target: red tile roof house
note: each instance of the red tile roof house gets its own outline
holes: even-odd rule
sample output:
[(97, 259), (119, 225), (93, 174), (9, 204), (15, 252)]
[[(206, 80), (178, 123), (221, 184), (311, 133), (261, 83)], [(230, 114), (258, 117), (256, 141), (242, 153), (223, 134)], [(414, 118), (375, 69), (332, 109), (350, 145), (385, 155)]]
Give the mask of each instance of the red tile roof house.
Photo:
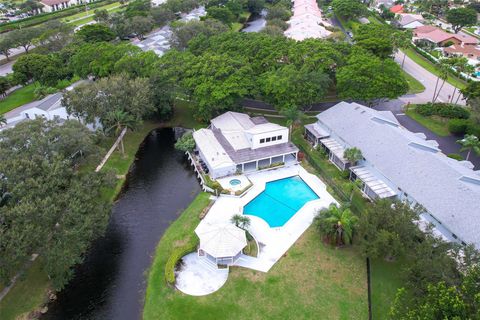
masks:
[(390, 11), (396, 14), (401, 13), (403, 13), (403, 5), (399, 5), (401, 4), (397, 5), (396, 5), (390, 8)]
[(414, 29), (413, 34), (413, 41), (418, 44), (423, 44), (432, 47), (443, 47), (449, 44), (458, 45), (477, 45), (478, 41), (475, 37), (467, 35), (463, 33), (459, 33), (455, 34), (449, 33), (437, 27), (427, 25)]
[(474, 45), (452, 45), (452, 46), (444, 48), (443, 51), (445, 56), (449, 57), (454, 56), (462, 56), (468, 59), (473, 63), (475, 64), (480, 63), (480, 48)]

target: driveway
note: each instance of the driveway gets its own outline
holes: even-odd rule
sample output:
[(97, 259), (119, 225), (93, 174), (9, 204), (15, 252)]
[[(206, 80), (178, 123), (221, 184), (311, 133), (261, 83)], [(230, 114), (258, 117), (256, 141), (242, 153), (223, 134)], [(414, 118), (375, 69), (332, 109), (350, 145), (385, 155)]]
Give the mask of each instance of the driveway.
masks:
[[(398, 99), (383, 103), (375, 109), (380, 110), (387, 110), (392, 112), (403, 127), (415, 133), (419, 132), (424, 133), (428, 140), (434, 140), (439, 143), (439, 147), (444, 154), (457, 153), (461, 154), (465, 158), (468, 152), (460, 152), (461, 145), (455, 142), (463, 137), (459, 136), (449, 136), (445, 137), (439, 136), (404, 114), (403, 109), (404, 103)], [(480, 157), (472, 152), (469, 161), (473, 163), (476, 170), (480, 170)]]
[[(437, 80), (437, 77), (419, 65), (407, 56), (406, 55), (403, 70), (423, 84), (426, 88), (424, 92), (416, 94), (402, 96), (400, 99), (405, 103), (409, 102), (413, 104), (425, 103), (432, 101), (434, 91)], [(449, 96), (453, 95), (455, 87), (447, 82), (445, 82), (437, 100), (439, 102), (446, 102), (449, 100)], [(401, 65), (404, 55), (401, 51), (395, 55), (395, 61)], [(465, 101), (463, 97), (457, 102), (460, 104), (465, 105)], [(442, 80), (440, 80), (438, 86), (440, 87)], [(458, 93), (455, 93), (455, 97), (455, 101)]]

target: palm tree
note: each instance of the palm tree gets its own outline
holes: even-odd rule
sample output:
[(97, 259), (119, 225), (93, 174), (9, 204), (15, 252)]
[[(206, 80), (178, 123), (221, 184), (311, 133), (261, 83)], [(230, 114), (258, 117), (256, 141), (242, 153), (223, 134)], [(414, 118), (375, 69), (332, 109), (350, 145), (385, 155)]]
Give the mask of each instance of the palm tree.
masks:
[[(401, 48), (406, 49), (410, 47), (411, 46), (412, 32), (409, 30), (407, 30), (403, 32), (398, 32), (394, 33), (392, 39), (395, 52), (399, 52)], [(401, 67), (403, 69), (406, 56), (406, 51), (402, 51), (403, 55)]]
[[(471, 65), (468, 63), (468, 59), (464, 57), (454, 57), (453, 60), (453, 65), (455, 68), (459, 73), (470, 74), (474, 72), (475, 68)], [(450, 102), (453, 103), (453, 101), (457, 88), (458, 87), (454, 86), (454, 90)], [(458, 103), (459, 100), (462, 95), (460, 91), (459, 93), (455, 103)]]
[(466, 134), (463, 139), (456, 141), (462, 145), (462, 147), (459, 151), (464, 151), (468, 150), (468, 151), (466, 158), (467, 162), (468, 160), (472, 150), (478, 155), (480, 155), (480, 141), (478, 137), (474, 135), (472, 135)]
[(285, 107), (280, 110), (280, 114), (284, 116), (287, 120), (286, 124), (289, 128), (289, 140), (291, 137), (293, 126), (299, 123), (305, 118), (305, 114), (296, 107), (296, 106), (291, 105), (286, 107)]
[(363, 156), (361, 150), (355, 147), (351, 148), (347, 148), (344, 152), (344, 158), (348, 160), (352, 166), (355, 165), (358, 161), (363, 159)]
[(7, 120), (3, 114), (0, 114), (0, 127), (1, 127), (7, 124)]
[(332, 204), (327, 208), (322, 209), (318, 212), (314, 220), (316, 226), (321, 235), (323, 235), (330, 239), (332, 242), (335, 241), (336, 245), (348, 244), (352, 242), (353, 233), (358, 223), (358, 217), (353, 215), (349, 208), (339, 208), (336, 204)]
[(234, 224), (238, 227), (245, 230), (249, 227), (251, 222), (249, 217), (246, 216), (242, 214), (235, 214), (235, 215), (231, 217), (230, 222)]
[[(440, 93), (446, 81), (451, 70), (451, 66), (448, 60), (442, 59), (444, 60), (441, 60), (438, 66), (438, 72), (439, 72), (436, 83), (432, 100), (432, 104), (433, 103), (437, 100)], [(441, 78), (443, 81), (440, 87), (437, 92), (438, 83)]]
[[(121, 110), (115, 110), (108, 113), (106, 117), (106, 122), (112, 125), (106, 130), (109, 131), (114, 130), (116, 137), (121, 133), (124, 128), (133, 130), (137, 125), (139, 121), (129, 114)], [(122, 153), (122, 156), (124, 156), (125, 152), (124, 150), (123, 137), (120, 141), (120, 149)]]

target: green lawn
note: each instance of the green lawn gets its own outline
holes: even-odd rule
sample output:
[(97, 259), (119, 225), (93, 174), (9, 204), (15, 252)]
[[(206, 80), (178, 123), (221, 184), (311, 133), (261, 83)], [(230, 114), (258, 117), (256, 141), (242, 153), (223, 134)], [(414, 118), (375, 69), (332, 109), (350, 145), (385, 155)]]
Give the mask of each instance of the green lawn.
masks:
[(0, 114), (3, 114), (16, 108), (27, 103), (34, 101), (35, 97), (34, 92), (35, 86), (34, 84), (30, 84), (15, 91), (2, 100), (0, 102)]
[(449, 120), (434, 116), (426, 117), (419, 114), (415, 111), (415, 106), (411, 106), (405, 113), (411, 118), (419, 123), (426, 128), (440, 136), (446, 136), (450, 135), (448, 128), (448, 121)]
[(107, 5), (81, 12), (65, 18), (61, 19), (62, 22), (69, 22), (73, 20), (88, 16), (94, 14), (95, 10), (100, 10), (105, 9), (109, 11), (122, 5), (118, 2), (116, 2)]
[(421, 83), (412, 76), (406, 72), (402, 70), (402, 72), (405, 78), (408, 83), (409, 87), (408, 94), (414, 94), (423, 92), (425, 89), (425, 88), (422, 83)]
[(403, 264), (400, 262), (388, 262), (384, 260), (375, 260), (371, 262), (371, 275), (372, 307), (372, 311), (373, 319), (388, 319), (388, 315), (391, 304), (395, 298), (396, 294), (398, 288), (402, 287), (402, 282), (401, 271)]
[(0, 315), (2, 320), (10, 320), (19, 319), (21, 315), (23, 315), (37, 308), (45, 302), (45, 292), (49, 285), (49, 282), (46, 274), (42, 269), (41, 257), (31, 264), (33, 265), (19, 279), (16, 284), (0, 303)]
[[(407, 48), (409, 49), (402, 49), (407, 55), (410, 58), (415, 62), (431, 73), (437, 76), (438, 76), (439, 73), (437, 69), (433, 63), (423, 57), (419, 54), (413, 49), (411, 48)], [(454, 86), (461, 89), (465, 87), (466, 83), (462, 80), (461, 80), (456, 77), (450, 75), (447, 80), (447, 82), (448, 82)]]
[(189, 296), (167, 286), (164, 280), (164, 270), (165, 264), (173, 248), (189, 241), (190, 237), (195, 237), (194, 230), (200, 221), (198, 217), (199, 213), (208, 203), (208, 194), (201, 193), (187, 210), (169, 227), (159, 243), (149, 275), (143, 316), (145, 320), (168, 319), (220, 319), (228, 315), (228, 319), (312, 319), (316, 318), (327, 319), (352, 319), (353, 314), (358, 319), (366, 319), (368, 315), (366, 288), (366, 271), (365, 262), (355, 247), (337, 249), (324, 245), (313, 228), (308, 229), (305, 233), (287, 253), (267, 274), (243, 268), (231, 268), (227, 282), (218, 292), (202, 297)]

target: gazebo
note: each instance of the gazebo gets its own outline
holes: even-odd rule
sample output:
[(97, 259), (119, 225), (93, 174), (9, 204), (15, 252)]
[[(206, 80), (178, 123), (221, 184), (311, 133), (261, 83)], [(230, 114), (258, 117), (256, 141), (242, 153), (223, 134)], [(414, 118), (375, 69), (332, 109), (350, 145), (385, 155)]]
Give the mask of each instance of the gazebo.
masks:
[(201, 223), (195, 231), (200, 240), (200, 245), (198, 251), (198, 255), (201, 257), (205, 257), (209, 262), (213, 263), (218, 267), (219, 265), (226, 266), (233, 265), (242, 253), (242, 249), (247, 246), (247, 241), (245, 231), (232, 224), (227, 223), (215, 224)]

